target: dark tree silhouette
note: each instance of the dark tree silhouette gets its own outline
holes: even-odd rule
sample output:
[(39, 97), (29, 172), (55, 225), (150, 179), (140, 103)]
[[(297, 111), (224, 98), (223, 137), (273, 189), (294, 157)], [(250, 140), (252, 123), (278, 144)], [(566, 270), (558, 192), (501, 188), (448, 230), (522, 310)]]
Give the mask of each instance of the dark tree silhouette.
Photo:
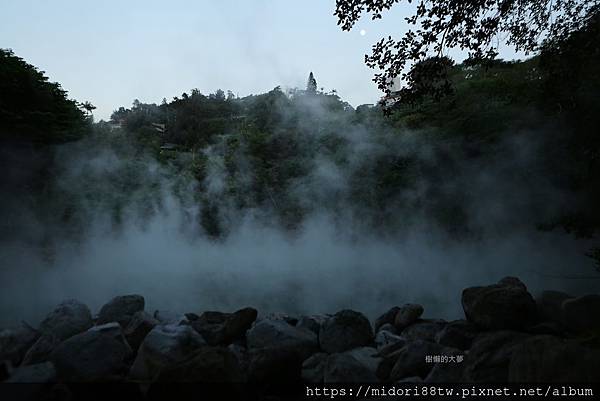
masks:
[[(428, 69), (438, 80), (447, 60), (444, 56), (447, 49), (459, 49), (467, 51), (470, 59), (480, 62), (495, 59), (501, 42), (527, 54), (537, 52), (546, 39), (566, 38), (571, 32), (579, 30), (599, 11), (600, 1), (596, 0), (421, 0), (416, 3), (414, 13), (405, 19), (410, 28), (399, 41), (390, 37), (382, 39), (372, 46), (372, 55), (365, 55), (365, 63), (371, 68), (383, 71), (375, 75), (374, 80), (380, 89), (390, 95), (393, 91), (391, 83), (400, 77), (405, 87), (411, 87), (415, 82), (415, 75), (421, 80)], [(350, 30), (365, 12), (375, 19), (382, 18), (382, 13), (403, 0), (336, 0), (336, 10), (334, 14), (343, 30)], [(421, 68), (416, 74), (411, 71), (413, 66), (428, 59), (426, 69)], [(437, 90), (449, 88), (444, 84), (431, 88)]]
[(317, 83), (312, 72), (310, 72), (307, 83), (307, 89), (306, 87), (307, 92), (312, 93), (316, 93), (317, 87)]

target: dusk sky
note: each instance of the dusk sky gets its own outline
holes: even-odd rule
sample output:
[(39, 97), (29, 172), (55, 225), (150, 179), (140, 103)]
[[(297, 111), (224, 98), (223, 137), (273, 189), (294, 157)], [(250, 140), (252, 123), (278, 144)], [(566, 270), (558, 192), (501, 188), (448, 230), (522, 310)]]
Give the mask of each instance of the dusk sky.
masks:
[(73, 98), (96, 105), (95, 120), (108, 119), (112, 111), (120, 106), (130, 106), (133, 100), (160, 103), (164, 96), (169, 99), (195, 88), (206, 94), (218, 89), (229, 90), (240, 96), (266, 92), (279, 85), (283, 87), (304, 87), (309, 72), (313, 70), (319, 86), (327, 90), (336, 89), (341, 97), (354, 106), (376, 102), (381, 94), (372, 81), (374, 71), (364, 66), (364, 56), (376, 41), (387, 35), (400, 36), (406, 27), (403, 18), (409, 6), (403, 4), (384, 14), (384, 19), (376, 21), (365, 18), (350, 32), (343, 32), (336, 23), (334, 0), (277, 1), (271, 0), (243, 1), (116, 1), (86, 2), (70, 0), (47, 1), (23, 0), (3, 0), (0, 4), (0, 47), (13, 49), (16, 54), (46, 72), (50, 80), (60, 82)]

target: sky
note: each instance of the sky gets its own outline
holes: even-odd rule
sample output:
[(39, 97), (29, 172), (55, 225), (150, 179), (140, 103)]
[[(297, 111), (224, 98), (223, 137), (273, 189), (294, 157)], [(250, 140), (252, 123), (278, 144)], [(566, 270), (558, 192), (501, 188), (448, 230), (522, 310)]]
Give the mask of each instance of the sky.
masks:
[(211, 93), (218, 89), (229, 90), (240, 96), (267, 92), (275, 87), (305, 87), (309, 72), (313, 71), (319, 85), (326, 90), (336, 89), (341, 97), (354, 106), (378, 101), (381, 94), (372, 81), (374, 71), (365, 66), (364, 57), (376, 41), (389, 35), (400, 37), (406, 28), (403, 18), (411, 9), (405, 4), (396, 6), (376, 22), (364, 17), (350, 32), (341, 31), (334, 16), (335, 0), (264, 0), (174, 1), (134, 0), (129, 1), (33, 0), (1, 0), (0, 5), (0, 47), (13, 49), (16, 54), (46, 73), (50, 80), (59, 82), (72, 98), (82, 101), (89, 101), (97, 107), (94, 113), (95, 120), (109, 119), (111, 112), (121, 106), (129, 107), (135, 98), (147, 103), (157, 103), (197, 88), (203, 93)]

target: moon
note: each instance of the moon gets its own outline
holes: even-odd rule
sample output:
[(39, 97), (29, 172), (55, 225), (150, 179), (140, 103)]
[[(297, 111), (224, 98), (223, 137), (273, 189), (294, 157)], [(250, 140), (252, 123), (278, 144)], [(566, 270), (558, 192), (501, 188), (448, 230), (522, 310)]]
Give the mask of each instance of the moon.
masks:
[(360, 30), (360, 35), (363, 36), (367, 35), (366, 34), (366, 31), (363, 29)]

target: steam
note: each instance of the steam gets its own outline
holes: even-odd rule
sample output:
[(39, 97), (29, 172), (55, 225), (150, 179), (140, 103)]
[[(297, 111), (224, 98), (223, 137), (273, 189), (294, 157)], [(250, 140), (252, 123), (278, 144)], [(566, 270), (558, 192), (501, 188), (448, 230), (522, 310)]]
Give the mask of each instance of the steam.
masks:
[[(301, 224), (293, 230), (283, 229), (275, 217), (277, 201), (248, 209), (238, 209), (227, 195), (226, 170), (222, 154), (227, 135), (204, 151), (208, 161), (202, 201), (197, 198), (200, 189), (192, 177), (184, 176), (131, 147), (116, 145), (97, 138), (57, 148), (55, 189), (78, 210), (74, 218), (83, 229), (74, 234), (53, 219), (41, 219), (39, 210), (56, 210), (53, 205), (37, 205), (37, 212), (22, 212), (30, 217), (21, 221), (18, 236), (0, 243), (1, 268), (0, 325), (10, 324), (23, 319), (35, 324), (57, 303), (66, 298), (77, 298), (96, 310), (112, 296), (134, 292), (146, 296), (147, 310), (160, 309), (197, 313), (207, 310), (232, 310), (250, 305), (266, 312), (305, 313), (332, 313), (343, 308), (354, 308), (373, 317), (392, 306), (409, 302), (423, 303), (428, 317), (461, 318), (460, 293), (464, 287), (491, 283), (507, 275), (520, 276), (533, 293), (545, 289), (558, 289), (574, 293), (597, 292), (595, 280), (564, 280), (565, 275), (590, 275), (590, 261), (583, 255), (590, 244), (560, 232), (536, 231), (532, 220), (553, 215), (569, 200), (535, 169), (538, 149), (535, 132), (511, 135), (498, 154), (478, 163), (459, 165), (439, 180), (410, 186), (384, 208), (395, 220), (391, 230), (376, 226), (369, 218), (374, 210), (355, 205), (350, 195), (355, 172), (364, 169), (380, 157), (418, 157), (423, 167), (439, 165), (438, 151), (423, 133), (407, 132), (401, 137), (384, 132), (373, 133), (358, 124), (340, 133), (346, 164), (336, 163), (336, 156), (319, 149), (306, 163), (309, 172), (291, 182), (288, 193), (306, 212)], [(468, 204), (470, 225), (478, 235), (457, 239), (426, 214), (428, 195), (433, 190)], [(221, 239), (213, 239), (203, 233), (197, 221), (207, 199), (218, 203), (227, 232)], [(237, 154), (238, 185), (249, 185), (252, 179), (244, 153)], [(51, 257), (38, 250), (31, 240), (51, 236)], [(309, 105), (312, 113), (326, 113), (316, 105)], [(123, 182), (136, 184), (123, 187)]]

